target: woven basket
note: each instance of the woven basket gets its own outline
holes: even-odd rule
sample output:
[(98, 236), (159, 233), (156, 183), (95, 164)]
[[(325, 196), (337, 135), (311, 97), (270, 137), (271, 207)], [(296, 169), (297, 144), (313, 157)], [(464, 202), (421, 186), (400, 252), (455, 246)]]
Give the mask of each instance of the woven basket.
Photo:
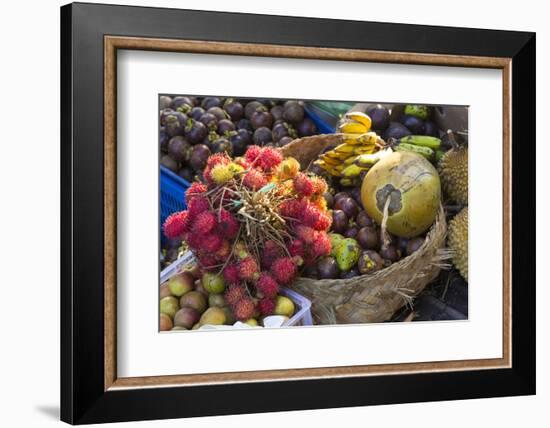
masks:
[[(410, 256), (406, 257), (384, 269), (371, 274), (363, 275), (348, 279), (318, 280), (300, 277), (293, 283), (293, 288), (312, 301), (312, 311), (317, 324), (331, 324), (383, 322), (391, 318), (395, 312), (406, 304), (411, 304), (414, 297), (420, 293), (429, 282), (435, 279), (450, 257), (449, 251), (445, 249), (446, 225), (444, 210), (440, 208), (436, 220), (429, 231), (422, 246)], [(297, 139), (282, 148), (283, 155), (295, 157), (305, 170), (325, 148), (342, 143), (341, 137), (337, 134), (328, 134)]]

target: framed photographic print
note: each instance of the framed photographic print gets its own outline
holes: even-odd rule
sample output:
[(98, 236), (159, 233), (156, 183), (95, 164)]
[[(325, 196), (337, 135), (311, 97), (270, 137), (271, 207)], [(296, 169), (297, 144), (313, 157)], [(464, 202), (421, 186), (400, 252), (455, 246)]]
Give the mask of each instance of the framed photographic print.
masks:
[(86, 4), (61, 7), (62, 193), (61, 420), (75, 424), (535, 394), (535, 37), (533, 33)]

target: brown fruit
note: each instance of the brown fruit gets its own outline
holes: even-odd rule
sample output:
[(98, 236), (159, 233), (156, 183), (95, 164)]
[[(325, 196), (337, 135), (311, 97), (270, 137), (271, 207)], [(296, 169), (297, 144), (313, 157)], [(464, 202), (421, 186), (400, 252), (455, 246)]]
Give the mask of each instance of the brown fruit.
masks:
[(380, 270), (384, 267), (384, 261), (380, 255), (376, 252), (371, 250), (366, 250), (361, 253), (359, 258), (357, 267), (359, 271), (363, 274), (370, 273)]
[(207, 308), (207, 302), (204, 295), (198, 291), (191, 291), (183, 295), (180, 299), (180, 308), (186, 307), (190, 307), (196, 310), (202, 314)]
[(187, 329), (191, 329), (194, 324), (200, 319), (200, 313), (196, 310), (192, 308), (188, 307), (184, 307), (177, 311), (174, 317), (174, 325), (176, 326), (183, 327)]
[(160, 317), (160, 321), (159, 325), (160, 331), (167, 331), (172, 329), (173, 325), (171, 318), (167, 315), (161, 312)]
[(356, 238), (359, 243), (363, 249), (373, 250), (379, 247), (379, 236), (378, 232), (375, 227), (370, 227), (362, 227), (358, 232)]

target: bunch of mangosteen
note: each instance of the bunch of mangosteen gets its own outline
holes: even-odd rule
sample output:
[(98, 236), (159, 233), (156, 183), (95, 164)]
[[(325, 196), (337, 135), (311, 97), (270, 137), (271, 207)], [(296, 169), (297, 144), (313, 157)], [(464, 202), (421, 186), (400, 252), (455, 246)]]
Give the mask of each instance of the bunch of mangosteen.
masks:
[(313, 121), (305, 116), (303, 102), (294, 100), (244, 99), (213, 97), (177, 96), (162, 95), (159, 100), (160, 114), (160, 132), (159, 137), (161, 156), (161, 164), (188, 181), (200, 178), (209, 156), (214, 153), (225, 152), (234, 157), (243, 155), (249, 145), (253, 144), (263, 146), (270, 145), (281, 147), (298, 137), (310, 136), (317, 133), (317, 129)]

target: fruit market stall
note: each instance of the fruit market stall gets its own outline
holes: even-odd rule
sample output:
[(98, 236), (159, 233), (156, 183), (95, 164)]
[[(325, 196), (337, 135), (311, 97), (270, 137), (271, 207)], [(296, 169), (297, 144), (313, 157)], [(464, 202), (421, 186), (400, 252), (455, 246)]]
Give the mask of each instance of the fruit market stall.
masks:
[(467, 251), (468, 231), (468, 147), (467, 107), (323, 102), (306, 102), (298, 100), (245, 99), (161, 95), (160, 100), (161, 228), (160, 331), (217, 328), (250, 328), (349, 323), (468, 319)]

